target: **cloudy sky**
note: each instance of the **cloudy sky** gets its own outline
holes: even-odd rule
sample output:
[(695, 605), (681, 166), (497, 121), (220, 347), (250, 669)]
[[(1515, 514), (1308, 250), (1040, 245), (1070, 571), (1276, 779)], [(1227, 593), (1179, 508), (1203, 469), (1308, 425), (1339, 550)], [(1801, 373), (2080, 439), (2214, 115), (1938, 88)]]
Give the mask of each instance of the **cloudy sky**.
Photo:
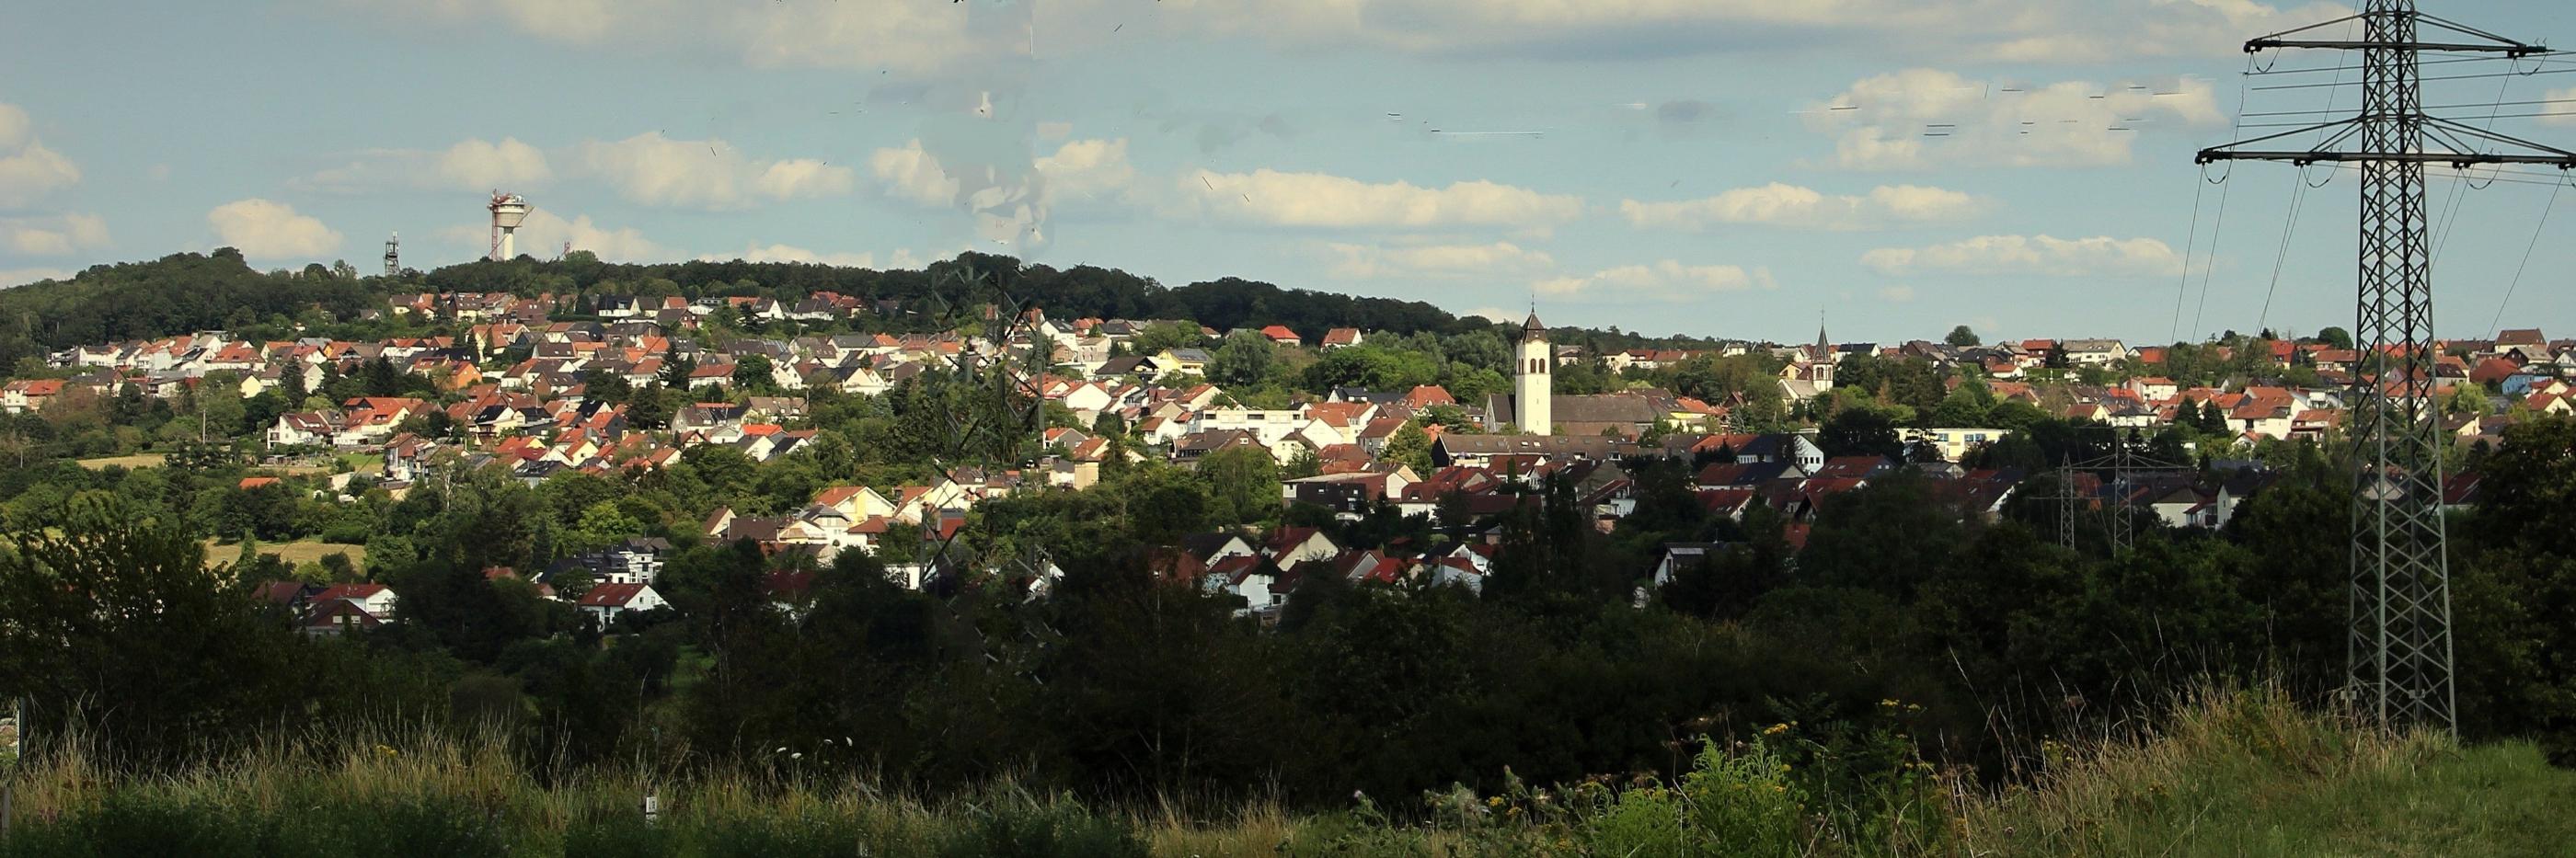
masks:
[[(0, 6), (0, 284), (64, 274), (95, 263), (232, 245), (267, 267), (342, 259), (373, 271), (388, 233), (401, 233), (405, 264), (424, 269), (482, 254), (487, 191), (522, 192), (536, 208), (518, 248), (548, 258), (568, 243), (618, 261), (732, 257), (905, 267), (971, 247), (1053, 264), (1117, 266), (1173, 285), (1227, 275), (1513, 316), (1533, 303), (1550, 322), (1796, 341), (1826, 317), (1838, 339), (1933, 337), (1962, 322), (1993, 335), (2194, 338), (2227, 328), (2309, 331), (2351, 319), (2354, 175), (2255, 163), (2203, 173), (2193, 151), (2355, 104), (2354, 79), (2333, 54), (2294, 55), (2249, 78), (2243, 38), (2350, 13), (2333, 0), (423, 0), (159, 3), (101, 0)], [(2576, 334), (2576, 193), (2554, 200), (2552, 176), (2435, 181), (2441, 332), (2469, 337), (2496, 319)], [(2576, 145), (2576, 115), (2575, 57), (2430, 66), (2427, 102), (2466, 122)], [(2576, 46), (2576, 10), (2543, 0), (2492, 0), (2433, 9), (2517, 37)]]

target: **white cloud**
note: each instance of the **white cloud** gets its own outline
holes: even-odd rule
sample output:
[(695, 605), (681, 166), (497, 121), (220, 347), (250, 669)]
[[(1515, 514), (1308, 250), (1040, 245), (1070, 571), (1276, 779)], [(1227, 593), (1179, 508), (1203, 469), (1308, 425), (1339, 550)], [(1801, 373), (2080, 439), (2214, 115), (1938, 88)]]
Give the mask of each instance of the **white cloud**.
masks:
[(960, 186), (957, 180), (951, 178), (937, 160), (924, 150), (920, 141), (916, 139), (899, 148), (882, 148), (873, 152), (868, 160), (871, 173), (891, 196), (928, 206), (947, 206), (956, 203)]
[(896, 250), (881, 267), (873, 253), (820, 252), (782, 244), (761, 245), (752, 241), (741, 252), (730, 254), (710, 254), (699, 257), (705, 261), (740, 261), (758, 263), (784, 262), (789, 263), (810, 263), (837, 266), (888, 270), (920, 268), (925, 263), (908, 250)]
[[(2550, 103), (2562, 105), (2576, 102), (2576, 87), (2551, 90), (2541, 98)], [(2576, 113), (2561, 113), (2557, 115), (2538, 118), (2540, 123), (2550, 125), (2576, 125)]]
[[(516, 234), (517, 252), (537, 258), (552, 258), (568, 244), (572, 250), (588, 250), (603, 261), (643, 263), (667, 262), (684, 254), (648, 238), (633, 227), (604, 227), (585, 214), (568, 220), (542, 207), (533, 207)], [(479, 257), (489, 248), (489, 226), (487, 222), (448, 227), (437, 233), (441, 238), (473, 249), (474, 256)]]
[(1394, 246), (1332, 243), (1325, 246), (1336, 260), (1329, 270), (1332, 276), (1347, 279), (1405, 278), (1412, 279), (1486, 279), (1529, 276), (1552, 269), (1556, 263), (1549, 254), (1506, 242), (1487, 244), (1431, 244)]
[[(518, 244), (522, 252), (544, 258), (567, 243), (574, 249), (590, 251), (604, 261), (627, 262), (665, 262), (677, 255), (674, 251), (648, 239), (638, 230), (632, 227), (610, 228), (598, 225), (586, 213), (568, 221), (543, 209), (534, 209), (518, 231)], [(469, 230), (479, 239), (488, 235), (488, 227)]]
[(1936, 69), (1914, 69), (1864, 78), (1845, 91), (1803, 110), (1809, 129), (1835, 137), (1837, 151), (1824, 163), (1848, 169), (1924, 169), (1945, 164), (1996, 164), (2014, 166), (2104, 166), (2130, 163), (2137, 138), (2170, 125), (2206, 126), (2225, 122), (2210, 82), (2186, 78), (2149, 83), (2107, 84), (2073, 81), (2043, 85), (1973, 79)]
[(15, 207), (27, 205), (54, 191), (76, 184), (83, 176), (77, 165), (57, 152), (44, 146), (34, 135), (32, 121), (24, 109), (0, 102), (0, 207)]
[(1878, 289), (1878, 294), (1882, 299), (1891, 303), (1907, 303), (1913, 301), (1917, 294), (1915, 288), (1909, 285), (1892, 285)]
[(19, 253), (29, 255), (66, 255), (77, 251), (103, 247), (111, 243), (103, 217), (93, 214), (67, 214), (53, 217), (19, 218), (0, 219), (0, 236), (5, 236), (7, 246)]
[(0, 288), (9, 288), (49, 280), (69, 280), (74, 276), (74, 272), (57, 269), (36, 268), (0, 270)]
[(32, 122), (29, 116), (23, 109), (7, 103), (0, 103), (0, 149), (14, 148), (30, 141)]
[(993, 63), (998, 57), (1027, 56), (1034, 3), (986, 3), (846, 2), (838, 3), (710, 3), (698, 0), (349, 0), (344, 4), (370, 9), (402, 21), (430, 20), (472, 29), (496, 21), (521, 33), (557, 43), (620, 50), (659, 48), (729, 55), (748, 66), (921, 71), (942, 70)]
[(1126, 190), (1134, 182), (1136, 171), (1127, 158), (1128, 140), (1121, 138), (1113, 140), (1097, 139), (1072, 140), (1065, 143), (1053, 154), (1037, 158), (1033, 166), (1044, 179), (1050, 202), (1084, 199), (1108, 199)]
[(2221, 56), (2233, 53), (2246, 37), (2349, 15), (2349, 8), (2321, 0), (2292, 11), (2249, 0), (1817, 0), (1588, 0), (1578, 3), (1561, 0), (1165, 0), (1159, 21), (1167, 31), (1197, 32), (1264, 40), (1299, 47), (1363, 46), (1434, 55), (1520, 54), (1553, 57), (1618, 58), (1797, 48), (1821, 43), (1859, 45), (1878, 52), (1997, 61), (2091, 62), (2137, 56)]
[(1579, 297), (1681, 300), (1717, 292), (1728, 292), (1752, 289), (1777, 289), (1777, 284), (1767, 268), (1748, 268), (1732, 265), (1687, 265), (1669, 259), (1650, 264), (1630, 265), (1600, 270), (1589, 275), (1564, 277), (1541, 280), (1533, 284), (1538, 293), (1558, 298)]
[(391, 188), (483, 191), (488, 190), (518, 191), (547, 182), (555, 175), (545, 151), (511, 137), (496, 143), (472, 137), (442, 150), (398, 148), (368, 149), (351, 154), (345, 163), (289, 180), (288, 187), (296, 191), (334, 193), (376, 193)]
[(1733, 189), (1704, 199), (1674, 202), (1622, 201), (1621, 212), (1633, 227), (1698, 231), (1724, 224), (1758, 224), (1815, 229), (1852, 230), (1880, 228), (1899, 224), (1956, 221), (1989, 210), (1992, 201), (1967, 193), (1923, 186), (1881, 186), (1864, 195), (1826, 195), (1806, 187), (1774, 183), (1765, 186)]
[(1048, 223), (1055, 206), (1068, 203), (1095, 202), (1120, 205), (1137, 203), (1135, 183), (1137, 172), (1127, 157), (1127, 139), (1077, 139), (1064, 142), (1049, 154), (1031, 157), (1025, 149), (950, 138), (936, 146), (916, 138), (899, 147), (877, 149), (868, 157), (868, 172), (885, 196), (931, 208), (955, 209), (967, 216), (975, 233), (985, 241), (1010, 245), (1025, 256), (1049, 243)]
[(613, 142), (587, 141), (574, 149), (572, 159), (582, 173), (608, 182), (629, 200), (647, 205), (718, 210), (745, 208), (759, 198), (778, 200), (846, 194), (852, 188), (855, 172), (817, 160), (764, 161), (750, 158), (721, 139), (681, 140), (666, 138), (656, 130)]
[(2062, 239), (2046, 236), (1980, 236), (1956, 243), (1920, 248), (1885, 248), (1868, 251), (1860, 261), (1883, 274), (1947, 273), (1992, 275), (2003, 274), (2029, 274), (2059, 276), (2131, 276), (2179, 274), (2184, 262), (2167, 244), (2153, 238), (2119, 239), (2105, 237)]
[(504, 27), (556, 43), (618, 51), (655, 50), (711, 55), (756, 67), (803, 67), (1024, 80), (1032, 59), (1074, 57), (1157, 39), (1242, 39), (1293, 51), (1364, 49), (1429, 55), (1620, 59), (1857, 46), (1879, 54), (1923, 60), (2092, 63), (2140, 56), (2230, 56), (2247, 36), (2342, 17), (2347, 7), (2325, 0), (2290, 9), (2249, 0), (1492, 0), (1076, 0), (712, 3), (696, 0), (336, 0), (407, 24), (428, 21), (464, 28)]
[(780, 200), (849, 194), (854, 182), (854, 171), (847, 167), (835, 167), (816, 159), (794, 159), (770, 163), (754, 184), (754, 190), (760, 195)]
[(1176, 181), (1184, 214), (1283, 226), (1346, 228), (1417, 228), (1462, 225), (1520, 227), (1558, 223), (1579, 217), (1585, 207), (1579, 196), (1543, 194), (1533, 190), (1481, 180), (1454, 183), (1443, 188), (1420, 187), (1407, 182), (1373, 183), (1322, 173), (1286, 173), (1263, 168), (1250, 173), (1216, 173), (1201, 168)]
[(309, 260), (332, 253), (341, 244), (342, 236), (314, 217), (298, 214), (290, 205), (259, 198), (249, 198), (225, 204), (210, 211), (206, 218), (222, 243), (240, 250), (246, 258), (261, 260)]
[(449, 185), (473, 189), (509, 189), (529, 186), (546, 181), (552, 174), (545, 154), (535, 147), (513, 138), (505, 138), (497, 144), (478, 139), (462, 140), (438, 156), (436, 173)]

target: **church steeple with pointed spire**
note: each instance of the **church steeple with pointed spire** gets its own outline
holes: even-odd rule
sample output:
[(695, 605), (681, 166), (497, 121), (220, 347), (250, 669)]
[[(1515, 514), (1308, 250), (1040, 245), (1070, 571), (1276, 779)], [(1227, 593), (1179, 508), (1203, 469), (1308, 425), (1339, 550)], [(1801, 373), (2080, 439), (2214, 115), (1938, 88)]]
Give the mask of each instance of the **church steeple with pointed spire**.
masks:
[(1819, 331), (1817, 341), (1810, 349), (1810, 364), (1808, 370), (1808, 379), (1819, 392), (1832, 389), (1838, 355), (1828, 335), (1820, 312)]
[(1552, 369), (1555, 354), (1549, 344), (1547, 330), (1533, 309), (1523, 327), (1515, 364), (1513, 414), (1516, 429), (1536, 436), (1552, 434)]

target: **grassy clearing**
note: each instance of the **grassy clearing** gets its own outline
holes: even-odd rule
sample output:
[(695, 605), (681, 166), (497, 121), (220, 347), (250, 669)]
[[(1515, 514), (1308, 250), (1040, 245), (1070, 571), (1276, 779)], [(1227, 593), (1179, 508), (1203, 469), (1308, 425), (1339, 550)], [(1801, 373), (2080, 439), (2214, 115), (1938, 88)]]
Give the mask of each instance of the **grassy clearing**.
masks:
[[(2048, 777), (1992, 796), (1951, 781), (1949, 806), (1926, 838), (1818, 837), (1793, 799), (1761, 787), (1774, 770), (1762, 756), (1713, 755), (1681, 782), (1592, 794), (1572, 789), (1554, 796), (1567, 810), (1544, 812), (1546, 790), (1441, 797), (1435, 824), (1394, 823), (1367, 804), (1341, 814), (1297, 815), (1258, 801), (1208, 818), (1165, 806), (1108, 810), (1002, 783), (935, 803), (882, 792), (863, 779), (780, 768), (684, 774), (646, 769), (597, 772), (544, 784), (498, 743), (322, 731), (179, 774), (138, 779), (100, 770), (78, 746), (45, 754), (13, 774), (22, 828), (0, 848), (0, 856), (160, 854), (343, 855), (351, 842), (398, 844), (408, 854), (517, 856), (946, 855), (1254, 856), (1259, 855), (2555, 855), (2576, 838), (2576, 774), (2547, 768), (2530, 745), (2506, 744), (2462, 750), (2431, 736), (2390, 736), (2302, 713), (2275, 696), (2219, 695), (2175, 715), (2159, 738), (2109, 741), (2061, 755)], [(639, 809), (647, 792), (659, 797), (660, 815), (648, 825)]]
[(2300, 711), (2274, 698), (2242, 693), (2222, 696), (2183, 709), (2156, 739), (2102, 742), (2036, 784), (1973, 806), (1963, 820), (1980, 853), (2032, 855), (2565, 855), (2576, 840), (2576, 772), (2555, 769), (2527, 742), (2460, 748), (2438, 737), (2420, 734), (2394, 736)]
[[(363, 569), (366, 558), (366, 547), (362, 545), (321, 542), (317, 538), (278, 543), (261, 543), (256, 547), (260, 553), (277, 555), (285, 562), (293, 566), (318, 562), (323, 556), (334, 553), (344, 553)], [(230, 562), (239, 558), (241, 549), (239, 543), (225, 543), (215, 539), (206, 539), (207, 559), (210, 564)]]
[(166, 454), (158, 453), (140, 453), (129, 455), (76, 460), (81, 467), (92, 470), (99, 470), (112, 466), (117, 466), (129, 469), (160, 466), (165, 464)]

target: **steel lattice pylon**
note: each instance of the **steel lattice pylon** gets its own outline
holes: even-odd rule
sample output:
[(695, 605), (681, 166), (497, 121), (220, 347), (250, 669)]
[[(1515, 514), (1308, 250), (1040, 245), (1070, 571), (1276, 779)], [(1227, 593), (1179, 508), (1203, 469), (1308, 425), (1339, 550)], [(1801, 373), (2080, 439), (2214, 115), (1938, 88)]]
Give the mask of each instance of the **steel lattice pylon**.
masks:
[[(2371, 0), (2359, 15), (2248, 41), (2247, 52), (2286, 48), (2360, 50), (2364, 95), (2358, 116), (2202, 151), (2198, 161), (2269, 160), (2296, 163), (2356, 163), (2361, 174), (2356, 346), (2365, 350), (2348, 400), (2355, 475), (2350, 577), (2349, 690), (2358, 709), (2383, 721), (2456, 730), (2442, 470), (2443, 438), (2435, 395), (2429, 214), (2426, 205), (2426, 164), (2541, 164), (2576, 168), (2576, 154), (2423, 113), (2419, 69), (2420, 51), (2495, 53), (2517, 58), (2547, 51), (2417, 12), (2413, 0)], [(2302, 35), (2359, 21), (2365, 33), (2361, 41), (2296, 38)], [(2265, 150), (2253, 145), (2317, 132), (2317, 144), (2306, 150)], [(2423, 29), (2437, 29), (2448, 41), (2423, 42)]]

